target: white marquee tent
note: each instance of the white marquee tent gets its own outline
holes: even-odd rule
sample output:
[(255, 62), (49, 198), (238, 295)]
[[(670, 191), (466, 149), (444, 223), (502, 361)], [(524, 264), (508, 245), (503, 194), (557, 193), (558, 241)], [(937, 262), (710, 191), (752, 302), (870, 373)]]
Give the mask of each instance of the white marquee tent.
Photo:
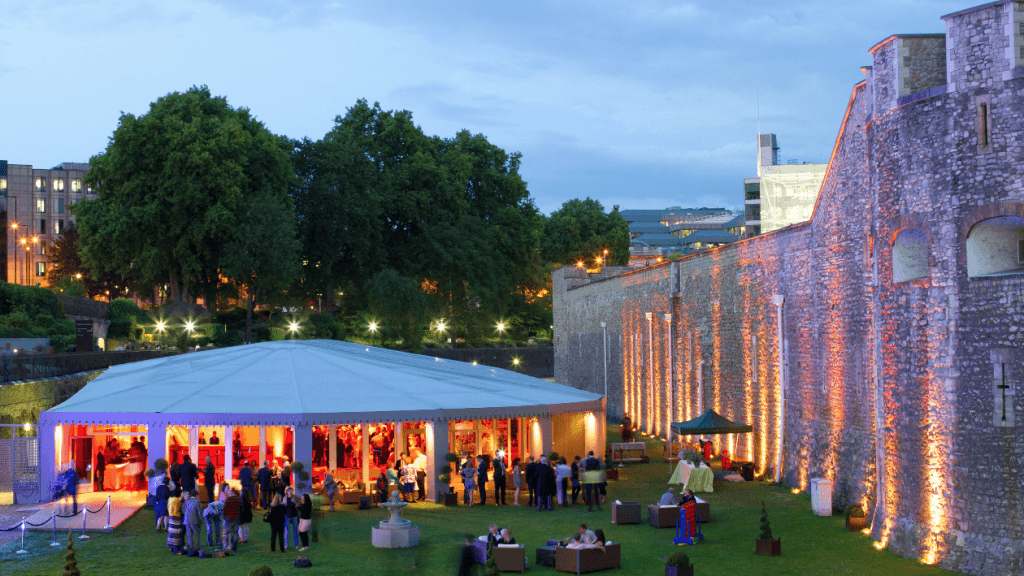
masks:
[[(449, 421), (484, 419), (522, 419), (544, 453), (558, 448), (559, 440), (582, 435), (574, 445), (601, 453), (605, 437), (604, 397), (502, 369), (337, 341), (309, 340), (268, 342), (185, 354), (112, 367), (68, 400), (40, 415), (40, 456), (42, 493), (57, 467), (69, 457), (62, 438), (68, 425), (146, 427), (150, 468), (157, 457), (166, 457), (167, 426), (260, 426), (288, 426), (294, 431), (294, 458), (310, 466), (313, 426), (412, 421), (425, 421), (428, 453), (427, 483), (431, 494), (435, 471), (447, 466)], [(563, 423), (565, 415), (584, 415), (586, 426), (563, 430), (553, 429), (553, 420)]]

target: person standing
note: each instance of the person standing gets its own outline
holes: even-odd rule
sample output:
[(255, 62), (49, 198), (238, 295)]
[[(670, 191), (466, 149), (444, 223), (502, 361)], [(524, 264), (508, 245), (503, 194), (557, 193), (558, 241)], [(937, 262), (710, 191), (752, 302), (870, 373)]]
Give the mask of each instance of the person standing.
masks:
[(514, 501), (514, 506), (520, 506), (519, 500), (521, 488), (523, 481), (523, 475), (520, 464), (520, 459), (516, 457), (513, 461), (512, 474), (513, 472), (513, 483), (515, 488)]
[(243, 462), (242, 446), (242, 442), (240, 436), (240, 432), (235, 432), (234, 437), (232, 444), (233, 462)]
[(304, 494), (301, 505), (299, 508), (299, 514), (298, 529), (302, 544), (303, 545), (297, 550), (302, 551), (308, 550), (309, 544), (308, 532), (311, 526), (312, 516), (312, 502), (309, 494)]
[(197, 465), (193, 464), (189, 455), (185, 455), (183, 459), (183, 463), (179, 466), (180, 484), (183, 494), (186, 490), (190, 495), (194, 497), (196, 493), (196, 483), (198, 479), (198, 470)]
[(188, 548), (193, 549), (200, 545), (199, 536), (200, 523), (202, 518), (201, 503), (197, 497), (192, 497), (191, 492), (183, 490), (182, 495), (183, 507), (183, 522), (187, 538)]
[(480, 495), (481, 505), (486, 505), (486, 484), (488, 480), (488, 467), (486, 462), (482, 455), (478, 455), (477, 458), (478, 465), (477, 466), (477, 476), (476, 481)]
[(104, 482), (106, 461), (102, 448), (96, 453), (96, 466), (95, 470), (96, 486), (93, 491), (100, 492), (104, 490)]
[(554, 473), (545, 456), (541, 456), (535, 472), (537, 511), (540, 511), (545, 505), (548, 511), (552, 511), (551, 498), (554, 485)]
[(527, 484), (528, 492), (528, 506), (533, 507), (536, 496), (536, 474), (537, 464), (534, 460), (534, 458), (531, 454), (528, 459), (528, 463), (525, 469), (525, 480)]
[(571, 475), (571, 470), (563, 456), (558, 462), (555, 468), (555, 472), (558, 504), (567, 507), (568, 505), (567, 493), (568, 481)]
[(238, 478), (243, 492), (248, 491), (251, 495), (253, 492), (253, 479), (252, 470), (249, 466), (249, 461), (245, 461), (240, 468)]
[(411, 501), (414, 497), (413, 493), (415, 485), (417, 481), (417, 471), (413, 465), (408, 461), (408, 457), (404, 457), (401, 461), (402, 468), (401, 471), (401, 478), (403, 497), (403, 501)]
[(230, 549), (236, 551), (239, 538), (239, 529), (243, 504), (241, 499), (237, 493), (229, 488), (228, 495), (223, 508), (224, 521), (226, 525), (223, 546), (224, 550)]
[(243, 543), (248, 543), (249, 526), (252, 522), (252, 506), (253, 500), (252, 493), (247, 490), (243, 490), (241, 501), (241, 509), (240, 513), (238, 534), (239, 540)]
[(627, 443), (631, 441), (632, 437), (632, 422), (628, 414), (623, 416), (621, 427), (621, 432), (622, 442)]
[(473, 544), (473, 536), (468, 534), (464, 538), (464, 545), (461, 550), (458, 576), (472, 576), (476, 565), (476, 561)]
[(299, 548), (298, 523), (298, 518), (299, 514), (298, 507), (298, 502), (294, 494), (294, 489), (290, 486), (285, 489), (285, 496), (282, 502), (285, 507), (285, 515), (286, 521), (284, 539), (285, 550), (288, 546), (290, 536), (295, 548)]
[(581, 458), (577, 455), (571, 465), (571, 483), (572, 487), (571, 500), (573, 505), (576, 505), (581, 488), (580, 479), (580, 466)]
[(504, 463), (500, 455), (496, 453), (493, 462), (493, 471), (495, 506), (505, 505), (506, 481), (506, 476)]
[(265, 460), (263, 463), (263, 467), (257, 472), (257, 478), (260, 489), (260, 498), (261, 508), (265, 510), (269, 509), (269, 501), (271, 494), (271, 481), (273, 474), (269, 466), (269, 461)]
[(214, 498), (214, 487), (216, 483), (215, 469), (212, 463), (211, 457), (207, 456), (205, 459), (206, 465), (204, 469), (204, 484), (208, 498), (208, 502), (213, 502)]
[(160, 486), (158, 486), (154, 500), (154, 509), (156, 517), (156, 531), (161, 531), (161, 526), (165, 531), (168, 527), (168, 501), (171, 496), (169, 485), (170, 479), (165, 475), (162, 479)]
[(468, 460), (464, 463), (460, 474), (462, 475), (464, 484), (464, 503), (471, 507), (473, 506), (474, 500), (475, 481), (476, 469), (471, 466)]
[(269, 509), (265, 517), (271, 528), (271, 552), (275, 551), (275, 544), (279, 545), (282, 552), (286, 551), (284, 536), (286, 517), (286, 509), (279, 494), (274, 494), (272, 499), (269, 504)]
[(600, 466), (594, 455), (593, 451), (590, 451), (587, 458), (582, 461), (581, 465), (583, 472), (584, 499), (588, 506), (588, 511), (592, 510), (592, 508), (597, 502), (598, 493), (596, 481), (598, 480), (597, 475)]
[(331, 472), (329, 470), (325, 476), (323, 485), (327, 495), (330, 505), (330, 509), (333, 513), (335, 502), (335, 496), (337, 484)]
[(417, 455), (414, 462), (418, 487), (418, 501), (425, 501), (425, 481), (427, 469), (427, 459), (425, 454), (421, 450), (417, 449), (416, 450)]

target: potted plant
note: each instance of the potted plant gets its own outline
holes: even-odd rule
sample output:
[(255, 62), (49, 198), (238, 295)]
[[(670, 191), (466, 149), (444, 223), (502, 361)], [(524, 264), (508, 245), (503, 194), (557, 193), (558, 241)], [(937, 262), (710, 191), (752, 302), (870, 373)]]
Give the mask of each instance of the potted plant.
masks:
[(296, 478), (295, 486), (297, 494), (302, 494), (308, 492), (308, 490), (310, 477), (309, 473), (304, 470), (304, 466), (302, 462), (297, 461), (290, 464), (290, 470), (295, 474)]
[[(459, 460), (459, 455), (450, 452), (445, 455), (445, 459), (449, 464), (450, 470), (454, 465), (457, 470), (457, 464)], [(449, 492), (453, 492), (454, 488), (450, 486), (450, 481), (451, 471), (448, 472), (449, 478), (449, 482), (445, 482), (449, 484)]]
[(677, 550), (668, 557), (665, 568), (665, 576), (693, 576), (694, 572), (693, 566), (689, 560), (688, 554), (681, 550)]
[(453, 492), (449, 484), (451, 480), (450, 472), (444, 470), (437, 478), (441, 485), (447, 486), (448, 490), (438, 490), (436, 503), (443, 504), (446, 506), (457, 506), (457, 494)]
[(781, 554), (781, 538), (773, 538), (773, 536), (764, 502), (762, 501), (761, 527), (759, 536), (756, 540), (756, 554), (767, 556), (776, 556)]
[(866, 526), (866, 515), (862, 506), (858, 504), (855, 504), (848, 507), (846, 511), (846, 526), (849, 531), (858, 531), (863, 530)]

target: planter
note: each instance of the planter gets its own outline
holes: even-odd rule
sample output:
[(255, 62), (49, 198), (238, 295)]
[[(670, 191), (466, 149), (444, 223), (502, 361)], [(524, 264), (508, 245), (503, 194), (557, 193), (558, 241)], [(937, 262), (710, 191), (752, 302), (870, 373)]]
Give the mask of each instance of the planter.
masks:
[(849, 531), (853, 532), (863, 530), (866, 526), (866, 517), (856, 517), (846, 516), (846, 526)]
[(691, 565), (684, 567), (665, 566), (665, 576), (694, 576), (694, 567), (691, 563)]
[(457, 494), (451, 490), (447, 492), (438, 492), (437, 496), (436, 503), (445, 505), (446, 506), (457, 506)]
[(767, 556), (777, 556), (781, 554), (781, 537), (770, 540), (755, 539), (756, 547), (755, 553), (758, 555)]

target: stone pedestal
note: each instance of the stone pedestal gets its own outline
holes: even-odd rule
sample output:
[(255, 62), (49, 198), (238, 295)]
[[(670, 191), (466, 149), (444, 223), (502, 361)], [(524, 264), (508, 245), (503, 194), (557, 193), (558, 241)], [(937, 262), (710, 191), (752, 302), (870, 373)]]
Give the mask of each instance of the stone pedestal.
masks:
[[(404, 548), (418, 546), (419, 542), (419, 528), (411, 523), (397, 529), (381, 528), (375, 527), (371, 528), (372, 536), (372, 546), (379, 548)], [(386, 526), (387, 522), (382, 522), (381, 525)]]

